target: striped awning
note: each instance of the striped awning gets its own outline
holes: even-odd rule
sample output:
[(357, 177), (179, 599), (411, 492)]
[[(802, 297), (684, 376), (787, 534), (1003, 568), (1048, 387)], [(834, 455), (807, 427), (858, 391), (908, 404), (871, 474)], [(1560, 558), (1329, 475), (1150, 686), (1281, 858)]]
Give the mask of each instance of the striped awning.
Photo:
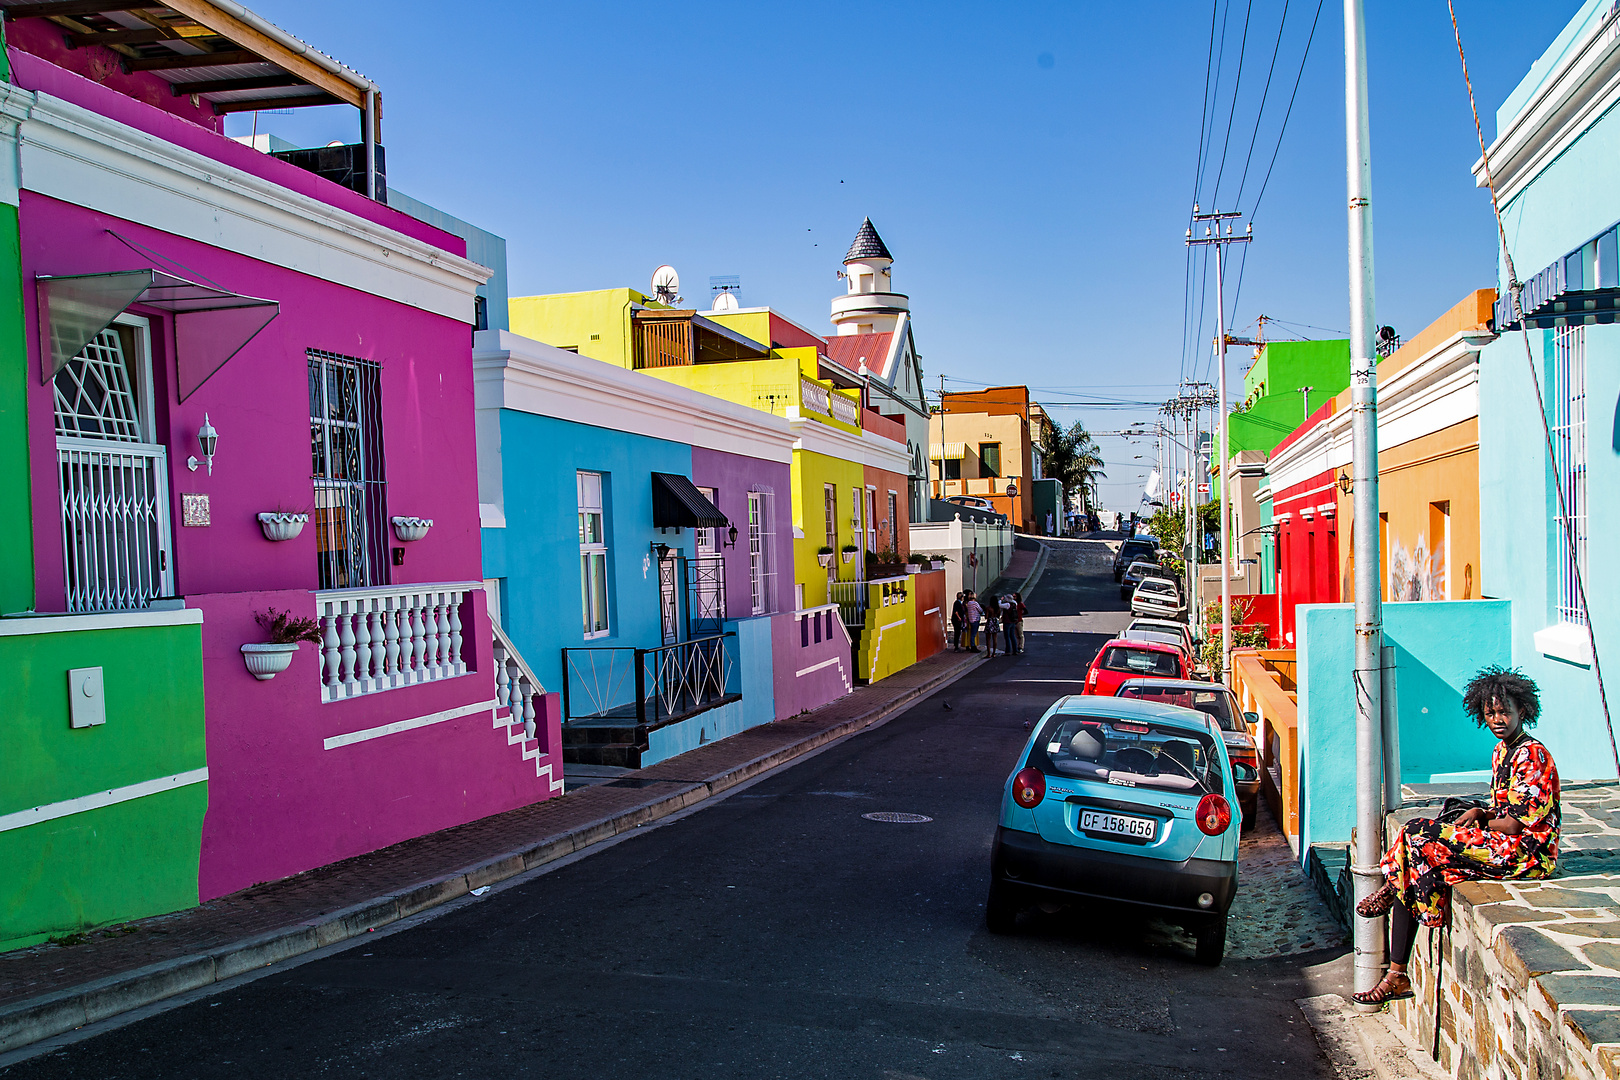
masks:
[(940, 459), (947, 460), (964, 459), (966, 455), (966, 442), (948, 442), (943, 444), (935, 443), (930, 443), (930, 455), (932, 459)]
[(658, 528), (722, 528), (728, 525), (727, 517), (684, 475), (653, 472), (651, 476), (653, 492), (653, 525)]

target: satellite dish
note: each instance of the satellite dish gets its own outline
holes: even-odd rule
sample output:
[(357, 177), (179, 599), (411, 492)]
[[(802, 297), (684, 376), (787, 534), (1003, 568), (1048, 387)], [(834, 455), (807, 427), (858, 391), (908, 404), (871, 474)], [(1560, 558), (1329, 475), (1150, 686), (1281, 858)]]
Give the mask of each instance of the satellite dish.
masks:
[(713, 311), (733, 311), (739, 309), (739, 303), (736, 296), (732, 291), (727, 290), (719, 293), (715, 298), (713, 304)]
[(654, 297), (658, 302), (672, 307), (682, 299), (678, 294), (679, 286), (679, 276), (673, 267), (666, 264), (661, 266), (654, 271), (651, 282)]

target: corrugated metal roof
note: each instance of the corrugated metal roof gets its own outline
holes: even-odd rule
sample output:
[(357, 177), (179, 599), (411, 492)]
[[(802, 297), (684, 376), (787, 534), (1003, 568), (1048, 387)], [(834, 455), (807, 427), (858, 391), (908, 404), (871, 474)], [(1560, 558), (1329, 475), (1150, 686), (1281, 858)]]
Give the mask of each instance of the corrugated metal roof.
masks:
[(889, 353), (892, 333), (881, 333), (832, 336), (826, 339), (826, 355), (830, 360), (849, 371), (858, 372), (863, 358), (870, 371), (876, 372), (881, 371)]

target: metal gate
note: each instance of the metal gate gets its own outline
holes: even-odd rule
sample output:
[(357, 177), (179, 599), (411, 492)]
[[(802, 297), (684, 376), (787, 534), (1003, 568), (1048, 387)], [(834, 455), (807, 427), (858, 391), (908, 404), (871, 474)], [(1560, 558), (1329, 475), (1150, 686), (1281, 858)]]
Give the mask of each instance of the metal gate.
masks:
[(688, 638), (706, 637), (721, 633), (726, 613), (726, 580), (724, 558), (720, 555), (702, 554), (686, 562)]

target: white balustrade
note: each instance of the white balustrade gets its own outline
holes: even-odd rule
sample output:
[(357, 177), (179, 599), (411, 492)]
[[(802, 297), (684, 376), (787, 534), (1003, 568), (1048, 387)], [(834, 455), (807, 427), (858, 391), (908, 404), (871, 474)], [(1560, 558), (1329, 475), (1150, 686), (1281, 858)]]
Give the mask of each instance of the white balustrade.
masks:
[(466, 673), (460, 608), (468, 592), (481, 587), (476, 583), (451, 583), (317, 592), (317, 615), (322, 633), (323, 669), (322, 700), (336, 701), (425, 682), (455, 677)]
[(536, 730), (537, 700), (546, 693), (544, 687), (520, 655), (497, 621), (491, 619), (497, 693), (497, 714), (503, 709), (507, 710), (514, 723), (523, 723), (525, 738), (534, 739)]

